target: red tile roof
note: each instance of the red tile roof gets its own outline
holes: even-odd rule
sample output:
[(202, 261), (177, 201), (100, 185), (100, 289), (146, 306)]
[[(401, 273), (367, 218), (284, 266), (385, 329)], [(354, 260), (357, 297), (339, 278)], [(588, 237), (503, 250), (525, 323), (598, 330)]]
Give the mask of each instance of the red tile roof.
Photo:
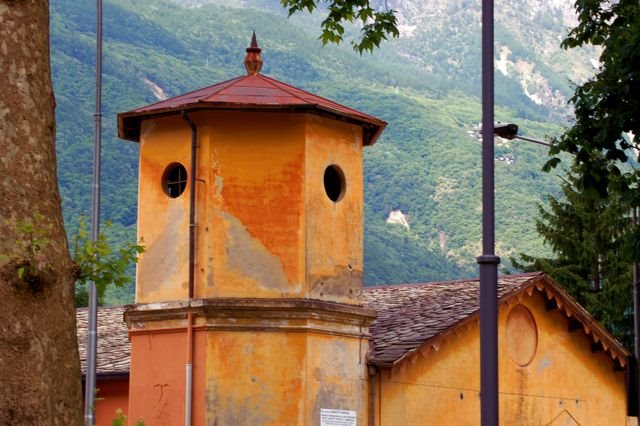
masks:
[[(368, 363), (384, 367), (395, 366), (410, 358), (419, 351), (431, 346), (437, 347), (449, 336), (461, 327), (478, 320), (479, 281), (475, 279), (434, 283), (412, 284), (364, 288), (365, 308), (377, 311), (378, 315), (371, 328), (371, 344)], [(586, 334), (623, 367), (626, 363), (626, 357), (631, 353), (565, 292), (547, 276), (539, 272), (499, 277), (498, 288), (501, 306), (537, 292), (541, 293), (566, 316), (575, 320)], [(130, 347), (126, 325), (123, 321), (124, 307), (99, 308), (98, 333), (98, 348), (97, 373), (101, 375), (129, 373)], [(83, 373), (85, 369), (85, 354), (87, 309), (77, 309), (79, 343)]]
[[(126, 324), (123, 319), (124, 307), (100, 307), (98, 315), (98, 329), (96, 371), (98, 376), (119, 375), (125, 375), (129, 373), (130, 361), (130, 343), (128, 337), (128, 332)], [(88, 322), (88, 312), (87, 308), (76, 309), (77, 331), (82, 373), (86, 372), (86, 341)]]
[(267, 111), (307, 112), (323, 115), (357, 124), (363, 127), (365, 145), (372, 145), (386, 126), (386, 122), (374, 117), (260, 74), (252, 74), (242, 76), (172, 98), (126, 112), (118, 114), (118, 133), (120, 138), (139, 142), (141, 121), (146, 118), (171, 114), (177, 114), (183, 111), (210, 109)]

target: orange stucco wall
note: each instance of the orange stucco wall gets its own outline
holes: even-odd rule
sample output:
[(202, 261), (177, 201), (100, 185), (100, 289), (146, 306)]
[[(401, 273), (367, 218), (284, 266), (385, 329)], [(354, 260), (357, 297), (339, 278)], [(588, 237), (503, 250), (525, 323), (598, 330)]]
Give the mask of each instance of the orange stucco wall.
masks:
[[(196, 298), (223, 297), (309, 297), (352, 304), (361, 304), (362, 274), (362, 130), (357, 126), (308, 114), (298, 114), (207, 111), (190, 114), (198, 126), (197, 193)], [(160, 183), (168, 165), (179, 161), (190, 171), (191, 130), (179, 116), (143, 121), (141, 139), (138, 232), (147, 248), (139, 263), (137, 275), (136, 303), (186, 299), (188, 283), (188, 231), (189, 185), (180, 197), (172, 199), (165, 194)], [(324, 192), (324, 169), (330, 165), (337, 165), (345, 175), (346, 189), (344, 197), (338, 202), (331, 201)]]
[[(162, 120), (147, 121), (143, 123), (140, 144), (138, 208), (138, 222), (137, 226), (138, 238), (143, 240), (145, 251), (137, 265), (136, 288), (136, 302), (184, 299), (188, 294), (188, 267), (189, 209), (188, 184), (183, 194), (177, 198), (171, 198), (166, 195), (161, 186), (164, 172), (169, 164), (179, 162), (189, 170), (190, 152), (190, 130), (180, 117), (169, 117)], [(160, 133), (162, 137), (153, 137)]]
[[(500, 423), (506, 425), (583, 424), (596, 425), (627, 425), (624, 373), (613, 369), (614, 364), (607, 354), (591, 352), (591, 340), (582, 332), (569, 332), (566, 317), (558, 311), (546, 312), (543, 296), (536, 292), (532, 297), (525, 296), (521, 303), (530, 310), (537, 325), (537, 348), (530, 363), (523, 368), (514, 362), (512, 353), (518, 353), (519, 345), (528, 345), (526, 335), (515, 333), (507, 338), (506, 329), (507, 316), (513, 305), (501, 308), (499, 318), (499, 357)], [(480, 424), (479, 377), (479, 326), (475, 323), (440, 343), (438, 351), (432, 348), (410, 360), (402, 366), (382, 372), (377, 396), (379, 419), (383, 425), (429, 424), (448, 425), (476, 425)]]
[(161, 425), (172, 425), (184, 423), (185, 377), (185, 368), (187, 356), (186, 345), (186, 332), (167, 332), (165, 333), (140, 333), (131, 335), (131, 357), (130, 378), (129, 419), (135, 419), (142, 418), (146, 424)]
[[(362, 304), (363, 270), (363, 191), (362, 128), (349, 124), (314, 116), (308, 116), (306, 130), (306, 209), (307, 213), (306, 222), (306, 279), (309, 297), (349, 304)], [(328, 166), (338, 167), (344, 175), (345, 187), (343, 197), (337, 202), (331, 201), (325, 191), (323, 181), (325, 171)]]
[[(362, 218), (362, 131), (358, 126), (309, 114), (225, 111), (202, 111), (189, 114), (198, 127), (195, 298), (235, 300), (250, 299), (315, 299), (352, 305), (362, 305)], [(360, 425), (366, 423), (366, 349), (368, 344), (360, 313), (329, 314), (299, 310), (292, 314), (285, 310), (274, 314), (266, 307), (259, 319), (232, 310), (221, 319), (200, 310), (195, 325), (193, 408), (194, 424), (240, 424), (305, 425), (318, 424), (321, 408), (355, 411)], [(147, 247), (138, 264), (136, 298), (138, 304), (187, 300), (189, 185), (181, 196), (172, 199), (164, 193), (161, 183), (167, 166), (177, 161), (190, 171), (191, 131), (182, 118), (173, 116), (143, 121), (141, 137), (138, 232)], [(130, 418), (141, 417), (152, 424), (179, 424), (184, 415), (186, 328), (183, 318), (166, 320), (161, 316), (131, 325), (132, 356)], [(347, 188), (339, 202), (331, 201), (324, 190), (324, 170), (331, 165), (341, 168)]]
[[(368, 422), (366, 400), (366, 339), (331, 336), (313, 333), (210, 331), (199, 329), (196, 333), (193, 378), (193, 424), (248, 425), (318, 425), (321, 408), (355, 411), (360, 425)], [(178, 425), (184, 420), (186, 343), (186, 332), (177, 330), (170, 333), (138, 332), (131, 335), (132, 353), (130, 398), (128, 408), (130, 419), (143, 419), (148, 425)], [(127, 395), (127, 390), (122, 388), (119, 401)]]
[(268, 113), (246, 113), (218, 112), (202, 117), (203, 138), (208, 141), (208, 150), (203, 150), (202, 174), (209, 183), (205, 200), (199, 207), (200, 222), (209, 225), (199, 228), (199, 246), (202, 250), (198, 259), (198, 271), (203, 274), (198, 282), (198, 297), (299, 297), (303, 296), (304, 246), (303, 224), (304, 220), (304, 117), (299, 115)]

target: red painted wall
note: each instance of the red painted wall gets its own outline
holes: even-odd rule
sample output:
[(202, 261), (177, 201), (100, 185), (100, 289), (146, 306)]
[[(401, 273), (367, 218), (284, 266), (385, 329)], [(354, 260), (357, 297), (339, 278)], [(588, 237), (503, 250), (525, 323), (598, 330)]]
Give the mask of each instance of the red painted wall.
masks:
[(116, 410), (121, 409), (126, 416), (128, 408), (129, 378), (125, 377), (117, 379), (102, 379), (98, 376), (97, 380), (96, 411), (96, 426), (110, 426), (112, 421), (117, 417)]

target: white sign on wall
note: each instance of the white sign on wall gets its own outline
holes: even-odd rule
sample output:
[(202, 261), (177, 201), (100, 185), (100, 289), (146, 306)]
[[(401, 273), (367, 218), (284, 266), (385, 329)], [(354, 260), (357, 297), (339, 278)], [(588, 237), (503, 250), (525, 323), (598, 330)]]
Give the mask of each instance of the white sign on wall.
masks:
[(321, 426), (356, 426), (357, 422), (357, 417), (355, 411), (342, 410), (330, 409), (321, 409), (321, 415), (320, 422)]

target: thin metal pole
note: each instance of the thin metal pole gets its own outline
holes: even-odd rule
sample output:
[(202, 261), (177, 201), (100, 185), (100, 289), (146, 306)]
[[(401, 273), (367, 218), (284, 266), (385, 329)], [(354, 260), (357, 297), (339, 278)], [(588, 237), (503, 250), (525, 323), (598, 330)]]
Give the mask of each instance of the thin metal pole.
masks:
[[(633, 269), (633, 294), (634, 316), (634, 336), (635, 356), (637, 360), (640, 360), (640, 299), (639, 266), (638, 262), (634, 258)], [(632, 207), (633, 219), (633, 226), (635, 229), (638, 225), (638, 207)]]
[(494, 55), (493, 0), (482, 0), (482, 166), (482, 238), (483, 254), (477, 258), (480, 275), (480, 364), (481, 422), (482, 426), (498, 426), (498, 348), (497, 321), (497, 266), (501, 260), (495, 254), (494, 163)]
[[(96, 0), (96, 75), (94, 145), (93, 167), (92, 202), (91, 229), (91, 237), (94, 242), (98, 240), (99, 232), (100, 204), (100, 170), (101, 148), (101, 121), (102, 116), (101, 109), (102, 77), (102, 0)], [(96, 361), (97, 345), (97, 293), (95, 284), (92, 280), (89, 284), (88, 331), (87, 336), (85, 392), (85, 401), (84, 410), (85, 426), (93, 426), (95, 422)]]
[[(195, 220), (196, 216), (196, 198), (197, 146), (197, 126), (190, 118), (186, 111), (182, 110), (182, 118), (187, 122), (191, 130), (191, 159), (189, 180), (190, 194), (189, 223), (189, 260), (188, 293), (189, 303), (194, 298), (195, 288), (195, 252), (196, 224)], [(192, 422), (193, 398), (192, 399), (193, 361), (193, 317), (190, 304), (187, 319), (187, 352), (185, 402), (185, 426), (191, 426)]]

